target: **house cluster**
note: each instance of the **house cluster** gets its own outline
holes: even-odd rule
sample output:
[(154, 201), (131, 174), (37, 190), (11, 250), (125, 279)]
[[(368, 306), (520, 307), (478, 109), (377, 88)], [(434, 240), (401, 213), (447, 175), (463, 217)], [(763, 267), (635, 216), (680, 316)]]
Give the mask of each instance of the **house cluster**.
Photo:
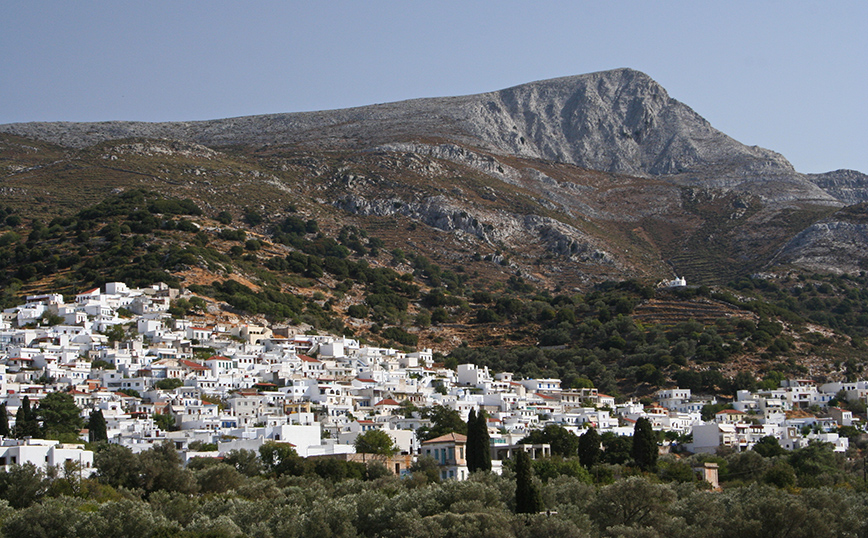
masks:
[[(363, 345), (357, 340), (338, 336), (296, 334), (291, 327), (271, 327), (237, 321), (205, 325), (169, 316), (170, 301), (185, 294), (162, 285), (132, 290), (122, 283), (108, 283), (104, 289), (89, 290), (76, 296), (74, 304), (66, 304), (62, 295), (29, 296), (25, 304), (4, 311), (0, 320), (0, 390), (11, 421), (26, 395), (33, 404), (52, 391), (69, 391), (85, 417), (98, 408), (106, 419), (109, 441), (140, 451), (170, 439), (187, 457), (216, 456), (234, 449), (256, 450), (267, 441), (290, 443), (300, 456), (356, 459), (354, 440), (367, 431), (380, 430), (389, 435), (401, 453), (387, 463), (396, 474), (406, 473), (415, 456), (430, 456), (440, 464), (443, 478), (466, 478), (465, 437), (454, 433), (420, 443), (416, 431), (431, 424), (418, 410), (442, 405), (467, 418), (471, 410), (487, 411), (494, 469), (517, 449), (539, 456), (549, 455), (549, 445), (521, 445), (520, 440), (533, 430), (555, 423), (579, 434), (587, 427), (629, 436), (638, 417), (648, 417), (656, 429), (694, 435), (690, 450), (711, 451), (722, 445), (745, 450), (763, 436), (774, 435), (790, 450), (817, 439), (834, 443), (837, 451), (847, 449), (847, 440), (834, 433), (838, 425), (852, 424), (850, 412), (833, 409), (827, 419), (799, 411), (814, 404), (823, 405), (841, 390), (862, 399), (868, 392), (868, 382), (816, 386), (804, 380), (786, 381), (779, 390), (754, 393), (740, 392), (732, 409), (719, 413), (712, 422), (702, 422), (700, 411), (708, 401), (692, 397), (688, 389), (662, 390), (653, 406), (631, 401), (622, 404), (593, 388), (565, 389), (558, 379), (517, 379), (509, 372), (493, 373), (486, 368), (464, 363), (453, 370), (436, 363), (430, 348), (409, 352)], [(6, 440), (0, 445), (0, 467), (23, 462), (21, 451), (32, 451), (34, 463), (76, 461), (89, 470), (94, 455), (79, 445), (62, 445), (48, 440)], [(125, 327), (123, 338), (115, 326)]]

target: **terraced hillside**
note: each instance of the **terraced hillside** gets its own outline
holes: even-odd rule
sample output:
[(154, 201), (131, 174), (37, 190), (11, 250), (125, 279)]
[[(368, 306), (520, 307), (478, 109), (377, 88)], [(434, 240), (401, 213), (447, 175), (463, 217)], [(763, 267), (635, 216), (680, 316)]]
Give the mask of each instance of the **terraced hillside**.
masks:
[(751, 312), (736, 308), (729, 304), (722, 301), (706, 298), (681, 299), (665, 298), (652, 298), (640, 304), (634, 309), (633, 316), (637, 321), (646, 324), (672, 326), (693, 320), (705, 324), (712, 324), (719, 319), (729, 319), (738, 318), (756, 321), (759, 317)]

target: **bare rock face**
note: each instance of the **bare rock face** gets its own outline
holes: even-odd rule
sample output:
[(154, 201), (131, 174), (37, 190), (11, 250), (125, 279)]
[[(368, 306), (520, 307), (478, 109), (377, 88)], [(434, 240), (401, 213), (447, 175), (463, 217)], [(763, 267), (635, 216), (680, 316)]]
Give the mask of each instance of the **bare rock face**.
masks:
[(806, 178), (828, 193), (847, 205), (868, 202), (868, 175), (852, 170), (847, 170), (843, 169), (822, 174), (811, 174), (806, 176)]
[(813, 224), (793, 238), (784, 248), (775, 261), (779, 263), (790, 263), (816, 271), (839, 273), (843, 272), (854, 273), (868, 269), (868, 224), (836, 221)]
[(336, 201), (334, 205), (353, 214), (367, 216), (371, 215), (382, 216), (401, 215), (423, 223), (439, 230), (467, 235), (489, 244), (505, 243), (510, 244), (520, 243), (540, 245), (547, 251), (585, 263), (614, 265), (613, 258), (591, 237), (574, 227), (551, 218), (534, 215), (520, 215), (499, 211), (486, 211), (467, 207), (444, 196), (433, 196), (418, 202), (406, 202), (397, 198), (389, 199), (367, 199), (354, 193)]
[(664, 175), (698, 170), (709, 164), (735, 164), (754, 173), (794, 172), (791, 165), (779, 154), (760, 148), (749, 148), (719, 132), (687, 106), (671, 98), (662, 87), (645, 74), (629, 69), (615, 70), (533, 83), (474, 97), (473, 101), (463, 103), (457, 116), (465, 131), (502, 152), (568, 163), (592, 169), (635, 175)]

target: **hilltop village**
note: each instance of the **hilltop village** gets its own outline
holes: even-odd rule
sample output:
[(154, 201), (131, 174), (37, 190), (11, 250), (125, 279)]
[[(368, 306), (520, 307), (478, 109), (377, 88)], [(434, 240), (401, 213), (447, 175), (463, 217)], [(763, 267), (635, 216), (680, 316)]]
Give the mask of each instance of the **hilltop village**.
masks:
[[(706, 411), (721, 402), (677, 388), (658, 391), (654, 402), (619, 401), (592, 388), (562, 388), (560, 379), (519, 379), (508, 372), (493, 372), (469, 363), (452, 369), (436, 362), (431, 348), (411, 352), (362, 345), (358, 340), (339, 336), (294, 333), (295, 327), (271, 327), (241, 322), (203, 325), (170, 314), (173, 300), (196, 300), (190, 293), (160, 285), (136, 290), (118, 282), (77, 294), (72, 304), (56, 293), (27, 297), (26, 303), (4, 311), (0, 323), (0, 388), (12, 428), (21, 405), (37, 406), (51, 392), (71, 394), (85, 421), (97, 409), (105, 419), (108, 441), (140, 452), (170, 440), (187, 461), (195, 457), (218, 457), (233, 450), (257, 450), (266, 442), (289, 443), (300, 457), (364, 461), (368, 455), (356, 452), (357, 438), (374, 429), (388, 434), (398, 452), (388, 458), (387, 469), (401, 476), (419, 455), (435, 458), (442, 478), (462, 480), (468, 476), (464, 435), (449, 433), (422, 441), (418, 433), (432, 428), (431, 414), (422, 411), (440, 406), (458, 413), (465, 422), (471, 414), (486, 411), (494, 472), (518, 449), (538, 458), (550, 454), (550, 445), (522, 443), (531, 432), (554, 424), (580, 435), (589, 427), (620, 436), (631, 436), (637, 419), (646, 418), (661, 434), (660, 452), (712, 453), (724, 447), (737, 451), (748, 450), (763, 438), (774, 437), (787, 451), (804, 447), (814, 440), (831, 443), (837, 453), (848, 450), (848, 438), (837, 434), (839, 427), (859, 426), (850, 411), (833, 406), (836, 399), (865, 400), (868, 382), (816, 384), (809, 380), (785, 379), (779, 388), (755, 392), (739, 391), (731, 404), (711, 415)], [(84, 445), (26, 437), (2, 439), (0, 469), (30, 461), (40, 467), (74, 461), (92, 473), (93, 455)]]

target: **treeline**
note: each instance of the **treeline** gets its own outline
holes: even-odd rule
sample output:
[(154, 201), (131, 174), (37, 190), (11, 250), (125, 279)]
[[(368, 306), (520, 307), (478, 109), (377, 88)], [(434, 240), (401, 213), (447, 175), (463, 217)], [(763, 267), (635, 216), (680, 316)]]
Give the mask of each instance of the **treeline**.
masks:
[(135, 286), (146, 285), (161, 281), (177, 286), (177, 279), (168, 271), (175, 267), (172, 255), (178, 248), (154, 245), (152, 237), (165, 231), (177, 230), (194, 234), (198, 233), (198, 227), (183, 217), (201, 215), (203, 211), (192, 201), (166, 198), (151, 192), (136, 189), (108, 197), (97, 205), (80, 210), (76, 215), (56, 218), (46, 224), (37, 219), (26, 219), (17, 214), (10, 214), (8, 209), (0, 211), (6, 217), (0, 220), (0, 283), (6, 288), (1, 300), (3, 307), (12, 306), (19, 299), (15, 295), (21, 284), (62, 273), (53, 283), (54, 290), (68, 288), (72, 293), (109, 281), (123, 281)]
[[(96, 455), (97, 476), (82, 480), (74, 463), (46, 474), (31, 465), (15, 466), (0, 476), (0, 527), (4, 536), (236, 537), (247, 536), (280, 537), (334, 536), (349, 537), (627, 536), (708, 537), (780, 536), (860, 536), (868, 532), (868, 497), (860, 477), (825, 446), (819, 445), (788, 454), (765, 455), (752, 451), (724, 456), (663, 457), (654, 472), (643, 472), (631, 465), (598, 464), (583, 474), (551, 472), (560, 457), (535, 462), (532, 485), (542, 513), (521, 514), (517, 501), (517, 477), (510, 462), (501, 476), (480, 472), (472, 474), (470, 480), (439, 482), (423, 461), (408, 478), (395, 477), (379, 464), (366, 466), (331, 460), (303, 460), (286, 444), (268, 443), (257, 453), (234, 450), (221, 460), (195, 459), (185, 468), (170, 442), (138, 454), (118, 446), (103, 446)], [(718, 462), (726, 486), (722, 492), (710, 492), (706, 483), (698, 481), (691, 467), (708, 461)]]
[(778, 279), (764, 278), (743, 278), (729, 283), (728, 287), (763, 299), (780, 313), (796, 320), (809, 321), (828, 327), (854, 338), (858, 346), (862, 349), (862, 340), (868, 336), (868, 275), (863, 271), (857, 275), (816, 274), (788, 275)]

